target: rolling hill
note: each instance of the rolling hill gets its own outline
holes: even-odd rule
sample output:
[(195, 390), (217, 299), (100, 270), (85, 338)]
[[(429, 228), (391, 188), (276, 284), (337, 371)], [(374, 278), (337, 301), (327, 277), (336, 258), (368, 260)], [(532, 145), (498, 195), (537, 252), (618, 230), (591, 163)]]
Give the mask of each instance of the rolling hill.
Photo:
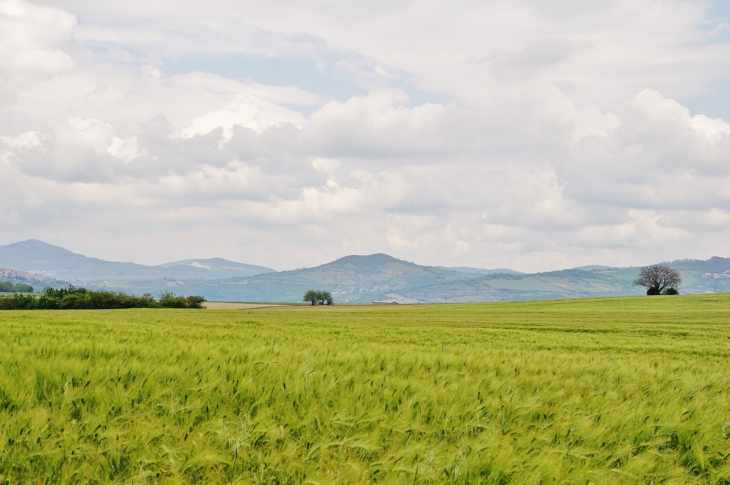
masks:
[(423, 266), (394, 258), (384, 254), (375, 254), (368, 256), (348, 256), (317, 267), (265, 274), (243, 279), (237, 278), (218, 281), (210, 281), (184, 286), (196, 287), (203, 294), (215, 295), (213, 298), (234, 301), (269, 301), (300, 302), (304, 293), (310, 289), (325, 289), (331, 292), (337, 302), (346, 303), (369, 303), (373, 301), (387, 299), (405, 303), (417, 301), (401, 296), (408, 290), (440, 283), (446, 283), (472, 279), (478, 276), (427, 266)]
[[(338, 303), (369, 303), (373, 301), (388, 301), (401, 303), (434, 302), (450, 303), (528, 300), (633, 295), (641, 295), (645, 290), (632, 284), (640, 268), (612, 268), (604, 266), (590, 266), (590, 270), (576, 269), (530, 274), (510, 273), (481, 274), (460, 272), (447, 269), (417, 265), (382, 254), (367, 256), (349, 256), (318, 267), (239, 278), (183, 284), (179, 290), (206, 295), (210, 299), (230, 301), (266, 301), (299, 302), (307, 289), (324, 289), (330, 291)], [(689, 294), (730, 291), (730, 259), (716, 257), (706, 261), (685, 260), (666, 263), (680, 271), (684, 281), (680, 291)]]
[(269, 268), (224, 260), (219, 258), (181, 261), (155, 266), (149, 266), (127, 262), (111, 262), (74, 253), (63, 248), (35, 240), (29, 240), (0, 247), (0, 267), (4, 267), (79, 283), (135, 281), (142, 280), (185, 279), (217, 279), (233, 277), (243, 277), (275, 271)]
[(325, 289), (331, 292), (337, 303), (369, 303), (375, 301), (385, 301), (403, 303), (448, 303), (525, 300), (641, 294), (642, 290), (631, 285), (633, 278), (620, 278), (594, 271), (570, 270), (536, 274), (500, 273), (491, 274), (467, 273), (406, 262), (384, 254), (366, 256), (349, 256), (318, 267), (253, 276), (245, 279), (237, 278), (215, 281), (188, 282), (180, 285), (180, 291), (203, 294), (210, 299), (233, 301), (266, 301), (299, 302), (307, 289)]
[[(362, 256), (347, 256), (317, 267), (278, 272), (265, 267), (238, 263), (218, 258), (185, 260), (154, 266), (105, 261), (80, 255), (39, 241), (32, 240), (0, 247), (0, 266), (30, 274), (35, 278), (46, 278), (47, 285), (37, 282), (32, 286), (56, 286), (64, 282), (95, 289), (103, 289), (137, 294), (170, 291), (177, 294), (199, 294), (212, 301), (299, 302), (308, 289), (329, 290), (337, 303), (369, 303), (377, 300), (404, 303), (433, 302), (479, 302), (631, 295), (640, 295), (644, 291), (632, 284), (640, 268), (618, 268), (594, 265), (559, 271), (525, 274), (511, 270), (462, 267), (452, 268), (425, 266), (397, 259), (385, 254)], [(678, 260), (666, 264), (679, 270), (683, 277), (682, 293), (730, 292), (730, 259), (714, 257), (708, 260)], [(29, 282), (18, 278), (15, 282)]]
[(451, 267), (435, 266), (436, 268), (464, 273), (477, 274), (525, 274), (518, 271), (504, 268), (498, 268), (490, 269), (470, 267)]
[[(683, 282), (680, 289), (681, 293), (696, 294), (718, 292), (730, 292), (730, 258), (713, 257), (707, 260), (685, 259), (664, 263), (680, 272)], [(612, 269), (594, 271), (597, 273), (623, 280), (630, 283), (638, 274), (639, 268), (614, 268)]]
[(452, 303), (534, 300), (543, 299), (578, 298), (597, 296), (612, 296), (641, 294), (642, 290), (633, 286), (631, 280), (625, 280), (594, 272), (575, 269), (533, 274), (496, 274), (486, 275), (466, 281), (460, 281), (447, 284), (437, 284), (411, 290), (404, 293), (403, 297), (418, 301)]

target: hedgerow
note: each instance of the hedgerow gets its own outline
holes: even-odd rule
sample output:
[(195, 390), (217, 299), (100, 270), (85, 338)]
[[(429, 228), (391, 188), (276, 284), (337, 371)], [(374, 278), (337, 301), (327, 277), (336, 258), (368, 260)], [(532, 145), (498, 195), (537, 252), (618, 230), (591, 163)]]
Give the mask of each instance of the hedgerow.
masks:
[(168, 292), (162, 294), (158, 300), (154, 299), (151, 295), (135, 296), (115, 292), (95, 291), (70, 286), (62, 289), (47, 288), (41, 296), (16, 294), (9, 296), (0, 297), (0, 310), (56, 310), (79, 309), (114, 309), (137, 308), (201, 308), (206, 299), (200, 296), (176, 296)]

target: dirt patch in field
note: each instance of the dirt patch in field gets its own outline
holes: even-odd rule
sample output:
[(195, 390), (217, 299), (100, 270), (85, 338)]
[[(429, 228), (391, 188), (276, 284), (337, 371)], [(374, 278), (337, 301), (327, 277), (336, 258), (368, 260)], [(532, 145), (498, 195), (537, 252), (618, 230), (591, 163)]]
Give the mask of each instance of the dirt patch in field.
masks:
[(224, 310), (243, 310), (264, 308), (268, 308), (283, 307), (287, 305), (281, 305), (265, 303), (245, 303), (223, 302), (207, 302), (203, 305), (205, 309)]

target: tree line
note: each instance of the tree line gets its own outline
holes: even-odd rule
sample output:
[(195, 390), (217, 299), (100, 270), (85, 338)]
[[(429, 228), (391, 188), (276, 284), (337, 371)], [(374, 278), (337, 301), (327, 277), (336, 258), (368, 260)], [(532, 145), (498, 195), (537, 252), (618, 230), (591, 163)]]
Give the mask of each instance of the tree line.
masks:
[(4, 282), (0, 282), (0, 293), (32, 293), (34, 290), (32, 286), (26, 284), (20, 283), (14, 284), (9, 281)]
[(11, 296), (0, 297), (0, 310), (48, 310), (71, 309), (116, 309), (139, 308), (203, 308), (202, 304), (208, 300), (201, 296), (177, 296), (168, 292), (161, 294), (157, 300), (149, 293), (138, 297), (120, 293), (101, 291), (91, 291), (84, 288), (77, 288), (71, 286), (59, 289), (47, 288), (41, 296), (15, 294)]

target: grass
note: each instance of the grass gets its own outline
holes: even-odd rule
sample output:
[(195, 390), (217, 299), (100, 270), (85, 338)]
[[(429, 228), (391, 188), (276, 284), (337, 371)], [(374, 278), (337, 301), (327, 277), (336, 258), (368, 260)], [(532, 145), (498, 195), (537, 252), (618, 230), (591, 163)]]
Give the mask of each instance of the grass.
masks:
[(41, 311), (0, 313), (0, 483), (722, 483), (730, 483), (730, 295), (622, 298), (463, 305), (301, 308), (242, 311), (191, 310)]

